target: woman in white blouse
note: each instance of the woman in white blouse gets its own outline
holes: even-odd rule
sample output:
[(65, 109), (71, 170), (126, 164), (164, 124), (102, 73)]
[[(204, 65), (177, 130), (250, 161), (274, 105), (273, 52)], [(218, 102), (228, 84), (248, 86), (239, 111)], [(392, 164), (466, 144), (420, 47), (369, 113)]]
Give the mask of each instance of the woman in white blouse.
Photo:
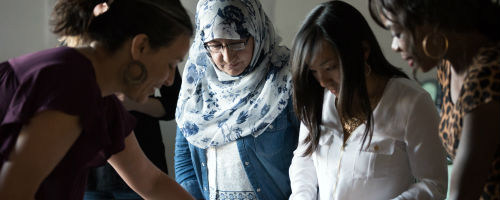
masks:
[(301, 122), (299, 145), (294, 154), (290, 170), (292, 193), (290, 199), (322, 199), (354, 200), (421, 199), (445, 199), (447, 184), (447, 169), (444, 150), (438, 137), (438, 113), (428, 93), (385, 59), (373, 33), (364, 18), (355, 8), (344, 2), (338, 1), (331, 1), (319, 5), (309, 14), (294, 40), (292, 68), (294, 87), (294, 108)]

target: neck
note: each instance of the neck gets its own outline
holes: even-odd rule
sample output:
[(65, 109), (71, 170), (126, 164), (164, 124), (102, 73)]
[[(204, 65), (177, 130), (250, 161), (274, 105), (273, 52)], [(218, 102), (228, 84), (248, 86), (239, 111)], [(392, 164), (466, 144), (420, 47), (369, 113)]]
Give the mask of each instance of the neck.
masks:
[(93, 46), (82, 47), (76, 49), (87, 57), (91, 62), (93, 66), (95, 72), (97, 83), (101, 91), (101, 95), (104, 97), (113, 94), (122, 90), (121, 86), (122, 81), (120, 68), (126, 63), (123, 58), (125, 53), (121, 49), (114, 53), (110, 53), (103, 48), (102, 46), (98, 45), (91, 45)]
[(471, 64), (473, 59), (477, 54), (479, 49), (487, 45), (492, 42), (488, 38), (476, 31), (472, 32), (462, 33), (448, 33), (449, 45), (448, 52), (445, 56), (445, 60), (449, 60), (455, 72), (460, 75), (465, 73)]
[[(366, 78), (366, 82), (367, 86), (366, 85), (368, 96), (369, 98), (371, 103), (376, 105), (376, 104), (383, 94), (387, 83), (389, 78), (379, 75), (375, 74), (372, 74)], [(371, 102), (374, 101), (376, 102)]]
[[(372, 74), (366, 77), (366, 84), (367, 94), (373, 111), (375, 108), (383, 95), (386, 86), (389, 79), (389, 78), (372, 73)], [(362, 111), (359, 95), (357, 98), (353, 99), (354, 102), (347, 106), (353, 106), (352, 108), (354, 113), (351, 113), (356, 116), (361, 116), (362, 119), (366, 113)], [(342, 109), (338, 107), (336, 108), (338, 108), (340, 112), (338, 113), (343, 113)], [(337, 101), (336, 104), (337, 106)]]

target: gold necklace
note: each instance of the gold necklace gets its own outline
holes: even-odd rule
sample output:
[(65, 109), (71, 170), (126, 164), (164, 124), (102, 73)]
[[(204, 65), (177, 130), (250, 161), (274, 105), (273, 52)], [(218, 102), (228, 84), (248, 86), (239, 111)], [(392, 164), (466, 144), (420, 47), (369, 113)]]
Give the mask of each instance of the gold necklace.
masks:
[[(353, 131), (362, 124), (366, 120), (364, 115), (358, 115), (356, 116), (345, 119), (341, 116), (341, 121), (344, 133), (348, 136), (350, 136)], [(381, 90), (375, 95), (370, 98), (369, 99), (370, 105), (373, 111), (376, 107), (383, 95), (383, 93), (385, 89), (385, 85), (387, 81), (386, 79), (381, 79), (383, 80), (377, 80), (376, 83), (377, 85), (382, 84), (383, 84), (383, 86)], [(338, 100), (336, 97), (335, 101), (335, 105), (337, 105)], [(375, 88), (379, 88), (381, 87), (377, 87)]]
[(348, 134), (348, 135), (352, 135), (350, 134), (365, 121), (360, 118), (356, 117), (352, 117), (347, 119), (341, 118), (342, 125), (344, 132)]
[[(340, 116), (340, 122), (341, 120), (343, 130), (346, 135), (347, 133), (347, 136), (350, 136), (353, 131), (364, 122), (363, 116), (359, 116), (348, 118), (347, 119), (342, 116)], [(338, 99), (335, 99), (335, 105), (337, 105)]]

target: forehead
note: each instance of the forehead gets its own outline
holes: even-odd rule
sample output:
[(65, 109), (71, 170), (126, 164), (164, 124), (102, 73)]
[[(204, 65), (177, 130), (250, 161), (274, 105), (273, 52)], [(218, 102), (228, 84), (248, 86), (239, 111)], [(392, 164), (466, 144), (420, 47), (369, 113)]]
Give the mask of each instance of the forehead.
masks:
[(228, 44), (232, 43), (245, 41), (245, 39), (227, 39), (221, 38), (218, 38), (211, 40), (205, 43), (221, 43)]
[(309, 66), (309, 68), (321, 68), (327, 65), (334, 63), (336, 64), (339, 63), (339, 58), (336, 48), (327, 41), (323, 39), (321, 39), (315, 43), (310, 54), (306, 57), (306, 62)]
[(395, 15), (391, 12), (386, 9), (382, 9), (382, 12), (379, 13), (380, 20), (386, 28), (391, 29), (389, 28), (394, 28), (394, 26), (398, 26), (399, 24), (397, 20), (397, 16)]

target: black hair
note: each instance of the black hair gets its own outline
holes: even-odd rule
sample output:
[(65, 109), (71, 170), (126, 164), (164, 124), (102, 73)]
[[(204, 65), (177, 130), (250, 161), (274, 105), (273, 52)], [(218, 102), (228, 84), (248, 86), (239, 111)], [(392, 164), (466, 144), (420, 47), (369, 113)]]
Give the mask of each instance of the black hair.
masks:
[[(500, 39), (500, 6), (498, 0), (369, 0), (369, 10), (372, 17), (379, 26), (386, 28), (381, 20), (381, 15), (387, 19), (393, 21), (402, 26), (414, 36), (416, 26), (427, 24), (431, 25), (437, 28), (443, 28), (451, 31), (462, 32), (476, 30), (492, 40), (497, 41)], [(395, 19), (388, 18), (385, 12), (389, 12)]]
[[(169, 45), (176, 37), (182, 34), (193, 35), (193, 29), (191, 21), (186, 11), (182, 5), (178, 0), (114, 0), (113, 2), (104, 0), (59, 0), (56, 4), (52, 14), (51, 23), (53, 26), (53, 32), (60, 36), (75, 36), (79, 37), (84, 41), (96, 41), (101, 43), (111, 52), (116, 50), (128, 39), (142, 33), (147, 35), (152, 48), (156, 48)], [(101, 15), (94, 16), (93, 11), (97, 5), (105, 2), (109, 2), (109, 9)]]
[[(408, 77), (405, 73), (388, 62), (383, 53), (372, 31), (360, 12), (350, 5), (341, 1), (330, 1), (321, 4), (314, 8), (309, 14), (295, 37), (292, 50), (292, 71), (294, 91), (293, 95), (294, 109), (299, 119), (308, 127), (309, 134), (303, 143), (310, 143), (304, 155), (309, 155), (316, 150), (319, 142), (324, 90), (308, 68), (317, 45), (321, 40), (326, 40), (338, 54), (340, 62), (342, 80), (338, 104), (340, 114), (345, 117), (355, 117), (355, 111), (361, 111), (366, 120), (366, 128), (362, 142), (362, 148), (368, 136), (370, 143), (373, 132), (373, 115), (366, 87), (365, 66), (365, 53), (367, 44), (370, 52), (366, 61), (371, 67), (371, 73), (385, 77)], [(360, 105), (352, 105), (354, 98), (358, 98)]]

